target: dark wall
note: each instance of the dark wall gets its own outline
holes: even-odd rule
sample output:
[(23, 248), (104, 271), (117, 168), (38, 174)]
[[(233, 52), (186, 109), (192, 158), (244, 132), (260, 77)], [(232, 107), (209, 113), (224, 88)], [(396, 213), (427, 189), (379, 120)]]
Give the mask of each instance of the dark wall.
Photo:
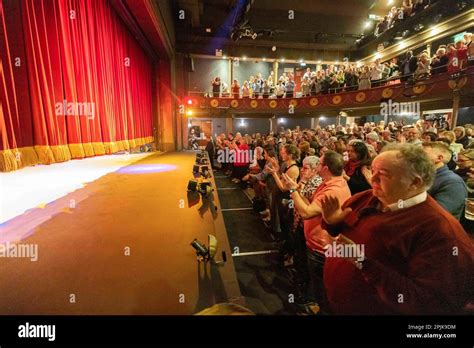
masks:
[(245, 61), (239, 60), (239, 66), (233, 67), (233, 71), (234, 79), (238, 79), (237, 80), (241, 86), (244, 81), (248, 81), (250, 76), (256, 76), (258, 72), (262, 74), (262, 78), (266, 79), (270, 74), (272, 70), (272, 63), (266, 62)]
[(460, 125), (469, 124), (473, 124), (474, 122), (474, 107), (465, 107), (459, 109), (458, 118), (457, 124)]
[[(234, 135), (236, 132), (240, 132), (243, 135), (247, 134), (260, 133), (268, 134), (270, 131), (270, 122), (268, 118), (252, 118), (254, 119), (234, 118), (233, 121)], [(242, 127), (241, 122), (243, 120), (246, 125)]]
[(230, 77), (228, 73), (228, 60), (220, 59), (206, 59), (194, 58), (194, 72), (189, 72), (189, 91), (194, 92), (212, 92), (211, 82), (216, 76), (220, 76), (221, 80), (229, 84)]
[(286, 129), (294, 129), (298, 126), (300, 126), (300, 129), (311, 128), (311, 118), (296, 118), (282, 117), (278, 119), (278, 129), (280, 129), (280, 127), (284, 127)]

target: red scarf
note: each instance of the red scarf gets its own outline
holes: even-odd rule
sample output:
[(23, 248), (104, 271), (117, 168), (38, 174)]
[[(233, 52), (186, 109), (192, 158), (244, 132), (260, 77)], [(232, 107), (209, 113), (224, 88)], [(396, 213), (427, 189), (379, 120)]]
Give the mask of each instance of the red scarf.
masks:
[(357, 168), (360, 167), (360, 161), (357, 161), (349, 160), (346, 164), (344, 168), (345, 171), (347, 176), (351, 177), (354, 173)]

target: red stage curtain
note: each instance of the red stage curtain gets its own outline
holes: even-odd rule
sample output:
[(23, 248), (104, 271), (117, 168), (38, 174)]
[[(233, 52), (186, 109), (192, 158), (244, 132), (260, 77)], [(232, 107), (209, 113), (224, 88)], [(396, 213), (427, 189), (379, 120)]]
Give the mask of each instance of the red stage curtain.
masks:
[[(0, 65), (2, 89), (1, 96), (2, 104), (0, 124), (0, 171), (6, 171), (37, 163), (45, 164), (115, 152), (153, 141), (152, 96), (152, 63), (118, 17), (106, 0), (0, 0), (2, 25), (0, 51), (2, 60)], [(16, 56), (21, 58), (22, 65), (14, 67)]]

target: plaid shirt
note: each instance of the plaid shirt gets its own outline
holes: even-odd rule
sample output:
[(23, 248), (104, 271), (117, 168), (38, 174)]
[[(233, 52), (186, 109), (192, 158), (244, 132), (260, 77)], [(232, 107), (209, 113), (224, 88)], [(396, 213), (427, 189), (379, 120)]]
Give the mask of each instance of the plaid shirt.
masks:
[[(321, 185), (323, 181), (321, 177), (317, 175), (306, 183), (300, 193), (301, 195), (309, 200), (310, 200), (317, 188)], [(303, 228), (304, 226), (303, 220), (299, 213), (298, 214), (297, 209), (294, 209), (294, 219), (293, 228), (294, 232), (299, 227)]]

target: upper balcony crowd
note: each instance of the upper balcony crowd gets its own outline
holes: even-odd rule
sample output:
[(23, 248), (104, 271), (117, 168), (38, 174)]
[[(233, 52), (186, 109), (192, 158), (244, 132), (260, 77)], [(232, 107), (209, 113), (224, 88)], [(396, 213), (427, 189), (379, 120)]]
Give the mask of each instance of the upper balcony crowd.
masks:
[(330, 65), (313, 71), (308, 67), (301, 80), (299, 92), (295, 94), (295, 78), (294, 73), (284, 73), (277, 79), (272, 71), (266, 79), (258, 72), (241, 83), (235, 78), (230, 85), (223, 81), (218, 76), (211, 82), (212, 92), (206, 96), (229, 98), (287, 98), (302, 97), (341, 92), (367, 89), (404, 82), (413, 82), (428, 79), (432, 76), (445, 73), (454, 74), (462, 71), (470, 65), (474, 65), (474, 46), (472, 42), (474, 35), (467, 32), (462, 39), (456, 42), (450, 42), (444, 45), (440, 45), (433, 56), (429, 57), (429, 52), (425, 50), (414, 56), (413, 51), (409, 51), (401, 58), (394, 58), (389, 61), (383, 62), (378, 58), (371, 65), (361, 65), (351, 64), (347, 62), (342, 65)]
[(412, 17), (426, 9), (431, 5), (437, 1), (435, 0), (404, 0), (401, 7), (393, 6), (390, 10), (387, 15), (380, 19), (375, 29), (374, 35), (377, 37), (386, 31), (394, 27), (399, 23), (402, 22), (408, 18)]

